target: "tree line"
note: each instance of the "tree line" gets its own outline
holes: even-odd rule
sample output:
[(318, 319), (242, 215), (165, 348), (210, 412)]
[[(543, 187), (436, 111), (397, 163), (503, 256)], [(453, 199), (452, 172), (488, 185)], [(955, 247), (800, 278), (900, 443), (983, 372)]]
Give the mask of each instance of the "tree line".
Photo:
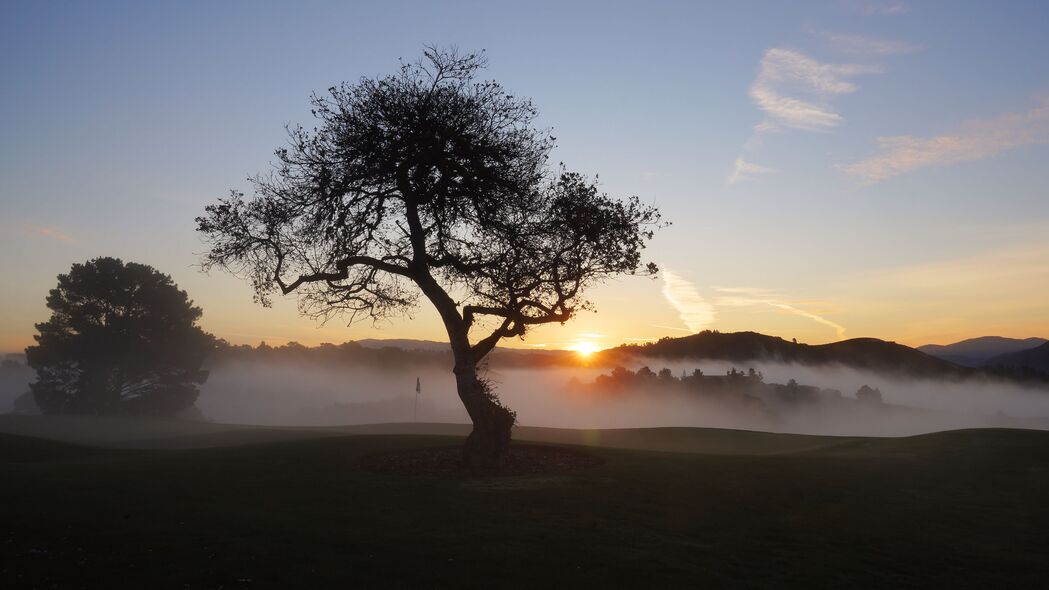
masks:
[[(800, 384), (793, 378), (784, 384), (766, 383), (763, 373), (752, 368), (743, 371), (732, 367), (723, 374), (707, 374), (698, 368), (676, 375), (668, 368), (663, 368), (656, 372), (644, 365), (635, 371), (617, 365), (609, 373), (597, 375), (591, 383), (584, 383), (575, 378), (570, 380), (569, 388), (576, 391), (587, 391), (605, 394), (618, 395), (674, 391), (692, 393), (697, 395), (760, 399), (772, 397), (787, 403), (817, 403), (822, 401), (842, 399), (843, 395), (840, 390)], [(855, 398), (860, 402), (882, 404), (881, 390), (864, 384), (855, 392)]]

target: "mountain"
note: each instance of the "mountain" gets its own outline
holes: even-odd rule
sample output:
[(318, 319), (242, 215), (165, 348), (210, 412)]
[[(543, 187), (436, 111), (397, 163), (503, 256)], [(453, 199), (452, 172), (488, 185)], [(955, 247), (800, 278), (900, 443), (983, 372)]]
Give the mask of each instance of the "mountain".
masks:
[(987, 361), (986, 365), (992, 367), (1003, 367), (1026, 368), (1032, 369), (1043, 372), (1049, 373), (1049, 342), (1045, 342), (1039, 346), (1029, 349), (997, 356)]
[(768, 360), (808, 365), (824, 365), (837, 364), (876, 371), (917, 377), (956, 378), (970, 374), (971, 370), (903, 345), (872, 338), (859, 338), (821, 345), (808, 345), (754, 332), (723, 333), (712, 331), (705, 331), (694, 335), (677, 338), (665, 338), (653, 343), (641, 345), (627, 345), (601, 352), (606, 361), (614, 361), (616, 357), (643, 356), (671, 359), (706, 359), (736, 362)]
[(970, 367), (979, 367), (983, 366), (996, 357), (1034, 348), (1048, 341), (1043, 338), (1036, 338), (1018, 339), (993, 336), (989, 336), (965, 340), (947, 345), (937, 345), (931, 344), (918, 347), (917, 349), (932, 356), (960, 365)]

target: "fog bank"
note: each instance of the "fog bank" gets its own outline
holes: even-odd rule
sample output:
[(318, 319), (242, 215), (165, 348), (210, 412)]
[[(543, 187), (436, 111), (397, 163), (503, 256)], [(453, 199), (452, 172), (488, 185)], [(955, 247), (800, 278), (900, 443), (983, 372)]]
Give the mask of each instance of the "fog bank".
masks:
[[(760, 409), (690, 392), (634, 389), (609, 396), (577, 391), (567, 386), (571, 378), (587, 384), (606, 370), (589, 368), (502, 369), (487, 372), (503, 402), (517, 412), (520, 425), (574, 428), (620, 428), (673, 426), (730, 428), (813, 434), (895, 436), (971, 427), (998, 427), (1049, 428), (1049, 391), (1029, 389), (1005, 383), (971, 381), (959, 383), (914, 380), (902, 381), (868, 372), (839, 367), (818, 368), (772, 363), (748, 363), (734, 366), (762, 371), (765, 383), (786, 383), (792, 378), (802, 384), (841, 390), (841, 399), (815, 404), (784, 404), (768, 399)], [(452, 371), (432, 367), (404, 368), (399, 371), (289, 363), (263, 363), (244, 361), (214, 366), (197, 404), (207, 419), (225, 423), (292, 426), (309, 426), (395, 422), (469, 422), (457, 396)], [(720, 362), (650, 363), (652, 370), (668, 367), (675, 375), (701, 368), (707, 375), (722, 374), (734, 365)], [(862, 384), (881, 389), (884, 404), (859, 403), (853, 397)], [(416, 406), (416, 378), (422, 383)]]

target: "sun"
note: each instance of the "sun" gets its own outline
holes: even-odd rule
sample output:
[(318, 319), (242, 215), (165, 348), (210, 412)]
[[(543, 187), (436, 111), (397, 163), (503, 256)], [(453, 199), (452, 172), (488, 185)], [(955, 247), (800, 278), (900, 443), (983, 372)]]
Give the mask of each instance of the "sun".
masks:
[(568, 349), (574, 351), (585, 359), (589, 357), (600, 349), (596, 343), (589, 341), (577, 341), (568, 347)]

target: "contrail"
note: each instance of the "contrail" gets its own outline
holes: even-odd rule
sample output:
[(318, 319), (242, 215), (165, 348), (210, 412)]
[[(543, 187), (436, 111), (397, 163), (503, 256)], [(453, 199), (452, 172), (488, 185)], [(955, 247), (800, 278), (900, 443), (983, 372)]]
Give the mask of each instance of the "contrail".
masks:
[[(779, 301), (765, 297), (745, 297), (735, 296), (716, 299), (716, 305), (740, 307), (755, 305), (767, 305), (814, 321), (834, 329), (838, 338), (843, 338), (846, 330), (844, 326), (818, 315)], [(720, 292), (737, 293), (760, 292), (760, 290), (736, 288), (718, 288)]]
[(807, 318), (835, 329), (839, 339), (844, 338), (845, 328), (841, 325), (815, 314), (794, 307), (787, 304), (771, 301), (764, 301), (767, 305), (788, 311), (797, 315)]
[(693, 332), (698, 332), (710, 325), (715, 320), (715, 310), (713, 306), (704, 300), (692, 284), (664, 267), (662, 274), (664, 281), (663, 294), (668, 301), (678, 312), (684, 324)]

